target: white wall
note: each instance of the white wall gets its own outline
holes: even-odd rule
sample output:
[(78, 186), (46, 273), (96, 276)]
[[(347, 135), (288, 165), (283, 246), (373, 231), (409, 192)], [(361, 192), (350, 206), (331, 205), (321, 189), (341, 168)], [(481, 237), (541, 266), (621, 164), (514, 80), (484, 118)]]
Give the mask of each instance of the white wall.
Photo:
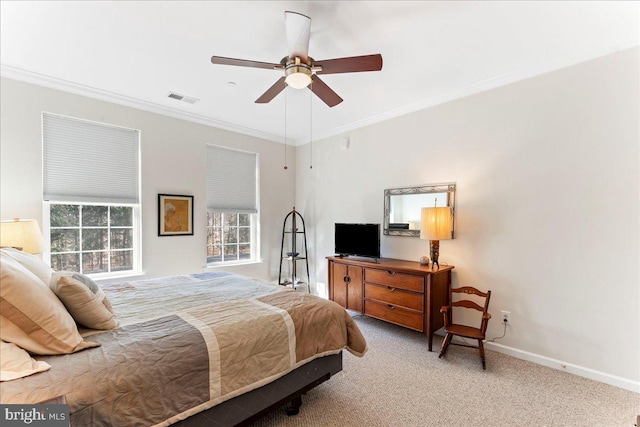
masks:
[[(262, 263), (224, 269), (254, 277), (277, 280), (282, 221), (293, 205), (295, 162), (285, 171), (282, 165), (282, 145), (268, 141), (164, 116), (3, 78), (1, 82), (0, 129), (1, 142), (0, 149), (0, 213), (3, 220), (15, 217), (36, 218), (42, 226), (42, 167), (41, 112), (48, 112), (141, 130), (142, 208), (142, 263), (145, 274), (152, 277), (201, 271), (206, 264), (206, 194), (206, 167), (205, 144), (210, 143), (260, 153), (260, 211), (261, 251)], [(157, 237), (157, 193), (194, 195), (194, 236)]]
[[(500, 310), (511, 311), (511, 323), (499, 349), (552, 366), (566, 365), (568, 370), (640, 392), (640, 249), (639, 52), (636, 48), (374, 125), (313, 144), (314, 169), (303, 167), (309, 156), (309, 145), (298, 148), (296, 206), (313, 226), (310, 242), (319, 294), (326, 294), (327, 263), (324, 257), (333, 254), (333, 223), (338, 222), (383, 222), (383, 189), (446, 182), (457, 182), (456, 240), (440, 241), (440, 261), (454, 265), (454, 285), (473, 285), (493, 291), (488, 337), (502, 336), (503, 328), (499, 321)], [(415, 260), (429, 253), (429, 242), (415, 238), (382, 236), (382, 252), (385, 257)], [(346, 135), (352, 143), (348, 150), (339, 150), (339, 142)]]

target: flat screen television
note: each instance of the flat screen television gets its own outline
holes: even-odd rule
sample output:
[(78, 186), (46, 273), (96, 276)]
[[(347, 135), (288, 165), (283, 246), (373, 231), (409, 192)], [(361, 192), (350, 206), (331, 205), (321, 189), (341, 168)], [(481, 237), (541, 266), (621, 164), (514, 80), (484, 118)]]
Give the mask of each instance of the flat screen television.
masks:
[(380, 258), (380, 224), (348, 223), (335, 223), (335, 253), (339, 256), (349, 256), (347, 255), (375, 258)]

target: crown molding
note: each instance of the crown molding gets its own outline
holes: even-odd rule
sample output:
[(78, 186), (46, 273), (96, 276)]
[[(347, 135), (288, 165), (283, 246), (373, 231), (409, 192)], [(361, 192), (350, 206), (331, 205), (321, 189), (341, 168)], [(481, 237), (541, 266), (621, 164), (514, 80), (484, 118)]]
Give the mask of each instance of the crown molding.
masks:
[(172, 108), (119, 94), (45, 75), (2, 64), (0, 68), (0, 76), (11, 79), (73, 94), (108, 102), (165, 116), (192, 122), (229, 131), (279, 143), (283, 143), (283, 137), (237, 125), (196, 114), (180, 111)]
[(357, 129), (422, 110), (459, 99), (541, 75), (599, 58), (640, 46), (638, 39), (623, 44), (596, 52), (592, 52), (588, 55), (576, 56), (569, 58), (543, 62), (516, 69), (498, 76), (478, 81), (450, 92), (442, 93), (432, 97), (373, 116), (336, 128), (323, 132), (314, 133), (314, 140), (324, 139), (346, 133)]
[[(501, 75), (478, 81), (461, 88), (427, 98), (418, 102), (387, 111), (370, 117), (327, 130), (314, 132), (313, 140), (321, 140), (412, 113), (513, 83), (575, 65), (639, 46), (637, 39), (598, 51), (569, 58), (552, 60), (514, 69)], [(115, 93), (2, 64), (0, 68), (0, 76), (70, 93), (192, 122), (283, 144), (282, 136), (272, 134), (199, 115), (181, 111), (157, 104)], [(304, 145), (310, 142), (288, 138), (286, 143), (294, 145)]]

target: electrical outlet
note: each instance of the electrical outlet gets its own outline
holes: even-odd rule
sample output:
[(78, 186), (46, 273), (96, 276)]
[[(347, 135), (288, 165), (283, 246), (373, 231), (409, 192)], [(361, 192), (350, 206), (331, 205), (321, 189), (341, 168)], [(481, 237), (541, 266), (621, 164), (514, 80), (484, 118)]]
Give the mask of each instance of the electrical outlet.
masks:
[(509, 324), (510, 322), (510, 312), (508, 311), (501, 311), (502, 317), (501, 317), (503, 325), (504, 324)]

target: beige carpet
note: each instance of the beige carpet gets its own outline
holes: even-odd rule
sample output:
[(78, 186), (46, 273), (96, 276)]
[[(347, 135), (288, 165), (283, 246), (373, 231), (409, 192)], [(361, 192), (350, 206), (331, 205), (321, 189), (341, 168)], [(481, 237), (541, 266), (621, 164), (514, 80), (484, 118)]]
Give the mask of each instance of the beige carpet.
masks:
[[(253, 425), (257, 426), (372, 426), (565, 426), (596, 427), (633, 426), (640, 411), (640, 394), (625, 390), (487, 350), (487, 371), (482, 370), (477, 350), (458, 346), (451, 346), (445, 358), (439, 360), (437, 351), (429, 353), (426, 348), (426, 337), (422, 334), (359, 315), (356, 320), (368, 342), (369, 352), (361, 359), (344, 351), (342, 371), (304, 396), (300, 413), (296, 416), (288, 417), (281, 408)], [(434, 339), (434, 350), (439, 349), (442, 339), (436, 335)]]

